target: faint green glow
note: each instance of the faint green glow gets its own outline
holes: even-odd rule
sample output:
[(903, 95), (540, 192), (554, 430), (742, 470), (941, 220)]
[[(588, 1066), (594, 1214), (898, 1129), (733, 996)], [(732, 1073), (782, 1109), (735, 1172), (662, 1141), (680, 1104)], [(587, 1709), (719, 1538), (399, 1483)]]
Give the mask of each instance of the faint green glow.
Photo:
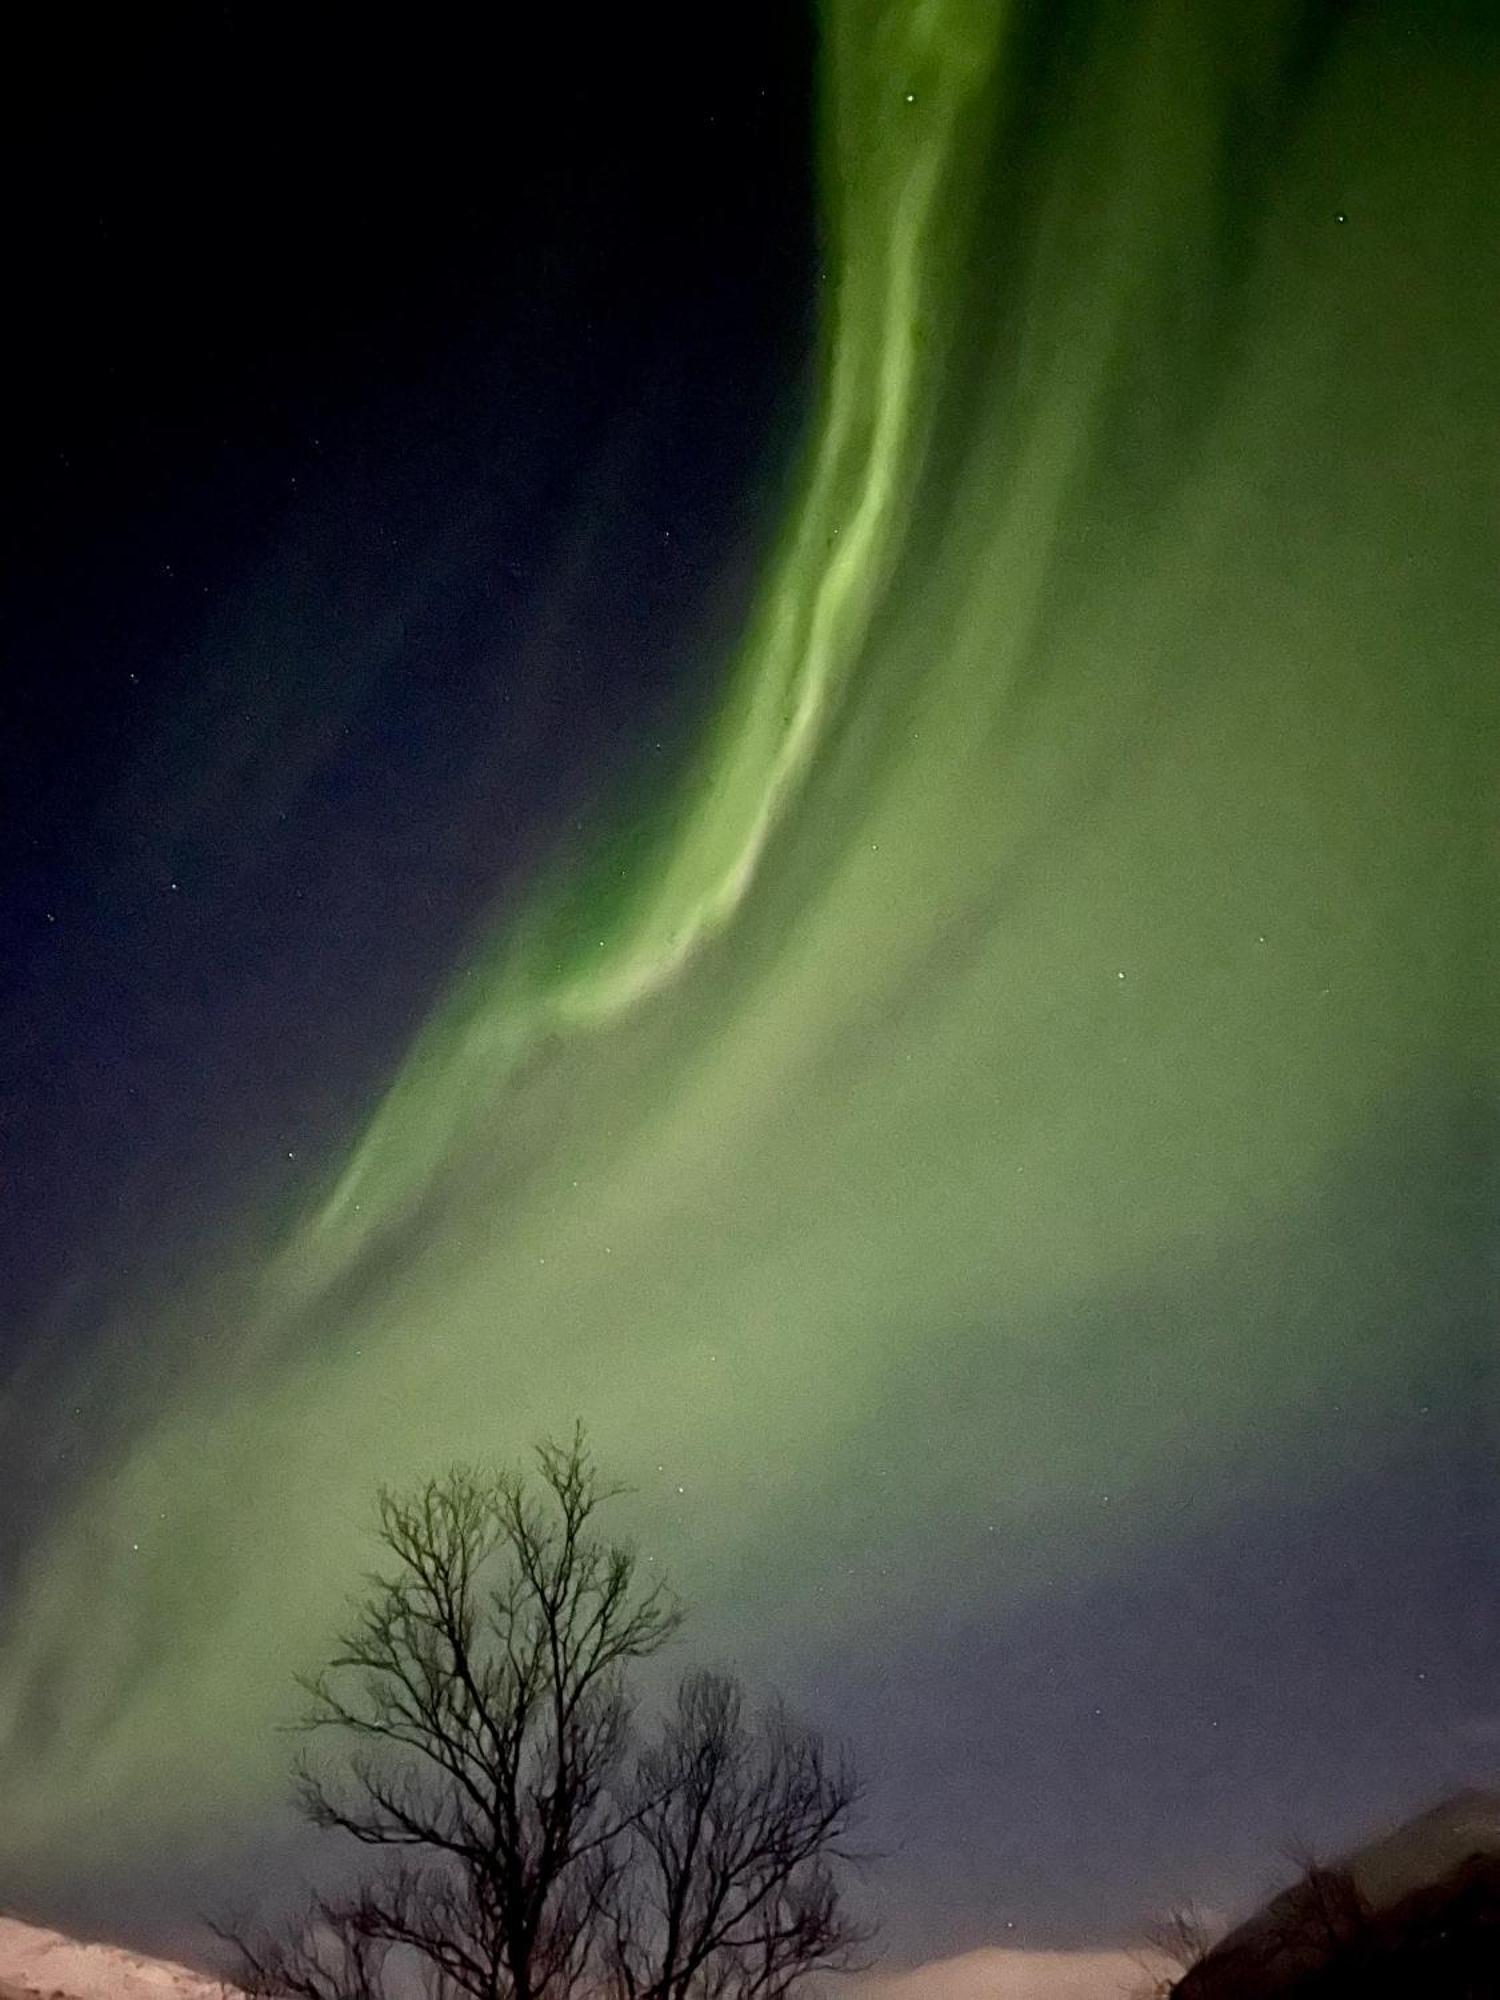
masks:
[[(833, 0), (826, 13), (822, 164), (829, 273), (822, 376), (800, 495), (692, 772), (628, 844), (543, 887), (426, 1030), (327, 1195), (231, 1293), (242, 1344), (197, 1373), (40, 1548), (17, 1605), (0, 1713), (13, 1727), (0, 1852), (37, 1870), (212, 1824), (278, 1786), (284, 1745), (267, 1728), (353, 1570), (370, 1489), (456, 1453), (504, 1451), (582, 1411), (605, 1458), (641, 1484), (651, 1550), (682, 1577), (708, 1639), (758, 1663), (812, 1660), (960, 1591), (1001, 1606), (1041, 1568), (1106, 1560), (1235, 1456), (1275, 1450), (1333, 1387), (1348, 1412), (1430, 1337), (1401, 1315), (1446, 1240), (1440, 1205), (1330, 1217), (1388, 1117), (1413, 1120), (1412, 1158), (1442, 1155), (1420, 1107), (1474, 1063), (1476, 822), (1490, 626), (1485, 490), (1454, 415), (1488, 372), (1495, 184), (1481, 66), (1419, 56), (1396, 20), (1350, 28), (1326, 74), (1294, 89), (1295, 9), (1272, 3), (1216, 13), (1182, 0), (1077, 10), (1049, 67), (1030, 45), (1037, 26), (988, 0)], [(190, 1341), (203, 1300), (164, 1305), (162, 1339)], [(39, 1755), (38, 1706), (63, 1726)]]

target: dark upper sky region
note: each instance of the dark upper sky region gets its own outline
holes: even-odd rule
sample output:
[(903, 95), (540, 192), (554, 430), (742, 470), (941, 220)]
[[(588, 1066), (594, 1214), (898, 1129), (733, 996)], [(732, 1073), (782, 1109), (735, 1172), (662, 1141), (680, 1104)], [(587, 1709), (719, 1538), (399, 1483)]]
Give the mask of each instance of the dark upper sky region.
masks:
[(1484, 822), (1493, 634), (1500, 42), (1481, 8), (1257, 3), (1196, 30), (1167, 0), (1008, 8), (830, 5), (537, 12), (518, 26), (457, 8), (164, 7), (42, 23), (6, 140), (12, 411), (3, 470), (0, 1433), (3, 1454), (0, 1905), (183, 1951), (196, 1909), (293, 1853), (272, 1772), (278, 1695), (359, 1559), (352, 1525), (368, 1491), (453, 1449), (510, 1451), (579, 1410), (640, 1487), (646, 1539), (686, 1582), (706, 1643), (850, 1735), (868, 1771), (892, 1952), (1119, 1938), (1187, 1896), (1229, 1910), (1275, 1876), (1280, 1839), (1333, 1843), (1500, 1766), (1490, 1222), (1494, 1186)]
[(163, 1212), (188, 1225), (204, 1196), (284, 1180), (283, 1149), (325, 1138), (389, 1065), (470, 928), (636, 743), (679, 732), (705, 680), (689, 645), (739, 618), (804, 393), (814, 280), (808, 151), (811, 27), (792, 6), (714, 28), (665, 8), (649, 24), (536, 20), (495, 33), (459, 10), (381, 33), (354, 10), (154, 8), (131, 22), (58, 23), (34, 60), (10, 171), (16, 408), (5, 486), (6, 993), (10, 1048), (25, 1052), (6, 1098), (16, 1162), (7, 1334), (66, 1293), (81, 1242), (129, 1260)]

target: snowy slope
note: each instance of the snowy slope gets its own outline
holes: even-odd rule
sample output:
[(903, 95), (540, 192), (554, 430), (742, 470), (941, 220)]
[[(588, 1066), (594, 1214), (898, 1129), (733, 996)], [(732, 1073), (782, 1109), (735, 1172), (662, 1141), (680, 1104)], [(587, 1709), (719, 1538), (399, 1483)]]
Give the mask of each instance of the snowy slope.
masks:
[(0, 1916), (0, 1996), (10, 2000), (110, 2000), (221, 2000), (224, 1990), (220, 1983), (180, 1965), (144, 1957), (117, 1947), (85, 1943)]
[[(874, 1972), (826, 1987), (827, 2000), (1128, 2000), (1150, 1990), (1151, 1980), (1137, 1958), (1122, 1951), (1056, 1952), (987, 1948), (898, 1972)], [(0, 2000), (225, 2000), (220, 1983), (187, 1967), (102, 1944), (80, 1943), (54, 1932), (0, 1916)], [(1377, 1907), (1388, 1905), (1424, 1882), (1440, 1880), (1470, 1854), (1500, 1854), (1500, 1793), (1470, 1790), (1342, 1859), (1368, 1900)], [(1285, 1916), (1280, 1897), (1233, 1932), (1226, 1944), (1253, 1945), (1258, 1933)]]
[[(986, 1949), (896, 1973), (875, 1973), (827, 1985), (827, 2000), (1125, 2000), (1148, 1984), (1137, 1962), (1123, 1952), (1057, 1952)], [(224, 1990), (218, 1982), (185, 1967), (102, 1944), (87, 1944), (10, 1919), (0, 1918), (0, 2000), (224, 2000)]]
[(869, 1976), (826, 1989), (830, 2000), (846, 1994), (848, 2000), (1128, 2000), (1151, 1990), (1152, 1980), (1137, 1956), (1121, 1951), (1032, 1951), (1004, 1948), (986, 1948), (920, 1966), (905, 1973)]

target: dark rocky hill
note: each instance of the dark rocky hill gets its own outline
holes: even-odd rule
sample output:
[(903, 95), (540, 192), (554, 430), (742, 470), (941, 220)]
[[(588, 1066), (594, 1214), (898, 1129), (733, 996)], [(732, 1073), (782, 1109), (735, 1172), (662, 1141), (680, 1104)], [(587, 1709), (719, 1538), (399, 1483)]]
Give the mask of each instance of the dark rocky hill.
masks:
[(1172, 1988), (1173, 2000), (1500, 2000), (1500, 1795), (1469, 1791), (1329, 1867), (1314, 1867), (1218, 1944)]

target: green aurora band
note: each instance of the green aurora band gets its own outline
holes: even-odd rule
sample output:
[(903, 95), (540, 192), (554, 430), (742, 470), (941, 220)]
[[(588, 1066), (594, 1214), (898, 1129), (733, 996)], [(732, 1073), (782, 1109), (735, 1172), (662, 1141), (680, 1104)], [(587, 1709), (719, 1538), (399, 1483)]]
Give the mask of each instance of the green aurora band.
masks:
[[(676, 790), (600, 836), (592, 865), (562, 868), (456, 983), (322, 1196), (239, 1273), (162, 1307), (159, 1342), (186, 1358), (205, 1313), (236, 1314), (212, 1361), (180, 1360), (161, 1406), (124, 1415), (95, 1481), (38, 1542), (11, 1608), (0, 1678), (1, 1853), (25, 1883), (208, 1837), (280, 1795), (286, 1746), (271, 1727), (364, 1556), (370, 1490), (458, 1455), (506, 1454), (582, 1412), (604, 1461), (637, 1484), (645, 1547), (685, 1588), (705, 1642), (779, 1676), (965, 1600), (1004, 1606), (1233, 1503), (1236, 1479), (1318, 1480), (1358, 1460), (1361, 1411), (1474, 1360), (1425, 1308), (1466, 1238), (1460, 1103), (1486, 1093), (1481, 808), (1492, 749), (1500, 37), (1476, 8), (1356, 10), (1325, 44), (1291, 1), (1118, 0), (1028, 9), (995, 0), (830, 0), (824, 19), (820, 138), (827, 269), (820, 372), (798, 490), (718, 708)], [(1337, 1406), (1346, 1441), (1324, 1470), (1306, 1448)]]

